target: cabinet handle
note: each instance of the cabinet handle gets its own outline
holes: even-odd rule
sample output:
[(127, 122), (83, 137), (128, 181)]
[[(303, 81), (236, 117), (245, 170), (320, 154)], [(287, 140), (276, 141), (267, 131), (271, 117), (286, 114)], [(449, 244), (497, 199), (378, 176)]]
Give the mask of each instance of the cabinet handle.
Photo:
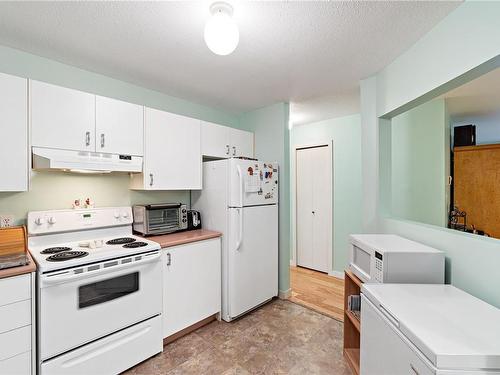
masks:
[(167, 266), (170, 266), (171, 264), (171, 254), (169, 253), (167, 253)]
[(235, 146), (231, 147), (233, 148), (233, 156), (237, 155), (236, 154), (236, 147)]
[(103, 132), (101, 135), (101, 148), (104, 148), (105, 146), (105, 135)]
[(153, 176), (153, 175), (151, 172), (149, 176), (150, 176), (150, 186), (153, 186), (154, 181)]
[(226, 155), (229, 155), (230, 151), (230, 146), (228, 145), (226, 145)]
[(90, 133), (88, 130), (85, 135), (85, 142), (86, 146), (90, 146)]

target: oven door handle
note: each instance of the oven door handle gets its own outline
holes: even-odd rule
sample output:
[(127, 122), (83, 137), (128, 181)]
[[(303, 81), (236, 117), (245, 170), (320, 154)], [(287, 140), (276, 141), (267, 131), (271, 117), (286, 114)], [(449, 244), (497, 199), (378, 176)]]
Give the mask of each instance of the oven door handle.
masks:
[(144, 257), (140, 260), (134, 260), (128, 263), (121, 264), (114, 266), (107, 267), (92, 271), (86, 271), (78, 274), (72, 273), (70, 269), (68, 272), (55, 275), (52, 276), (48, 275), (44, 275), (41, 280), (42, 286), (55, 284), (60, 283), (68, 282), (89, 277), (98, 276), (117, 271), (129, 268), (133, 268), (144, 264), (151, 263), (159, 260), (161, 256), (161, 251), (159, 250), (158, 252), (144, 255), (139, 254), (137, 255), (133, 255), (129, 258), (134, 258), (138, 256)]

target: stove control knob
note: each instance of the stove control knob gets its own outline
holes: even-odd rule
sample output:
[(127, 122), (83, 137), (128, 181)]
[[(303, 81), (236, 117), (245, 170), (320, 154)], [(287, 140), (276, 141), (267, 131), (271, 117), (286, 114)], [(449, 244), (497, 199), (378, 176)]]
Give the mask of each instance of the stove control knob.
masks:
[(114, 212), (114, 216), (117, 220), (118, 218), (119, 220), (120, 216), (119, 212)]
[(51, 217), (48, 219), (48, 223), (53, 225), (54, 224), (55, 224), (57, 220), (56, 219), (55, 217)]
[(38, 225), (43, 225), (45, 221), (43, 217), (39, 217), (35, 219), (35, 224)]
[(125, 211), (123, 212), (121, 213), (123, 214), (121, 214), (123, 218), (127, 219), (128, 217), (129, 219), (129, 213)]

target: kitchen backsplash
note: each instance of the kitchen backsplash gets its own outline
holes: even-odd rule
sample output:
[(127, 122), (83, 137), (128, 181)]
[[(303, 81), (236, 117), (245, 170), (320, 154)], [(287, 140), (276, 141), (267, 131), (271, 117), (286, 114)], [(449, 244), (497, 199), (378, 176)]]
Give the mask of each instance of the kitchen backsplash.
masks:
[(0, 192), (0, 215), (5, 214), (14, 215), (14, 225), (25, 223), (28, 211), (71, 208), (74, 200), (79, 198), (84, 199), (90, 197), (94, 202), (96, 207), (126, 206), (141, 203), (180, 202), (189, 204), (189, 191), (134, 191), (129, 189), (129, 175), (124, 173), (100, 174), (93, 175), (58, 172), (32, 172), (30, 192)]

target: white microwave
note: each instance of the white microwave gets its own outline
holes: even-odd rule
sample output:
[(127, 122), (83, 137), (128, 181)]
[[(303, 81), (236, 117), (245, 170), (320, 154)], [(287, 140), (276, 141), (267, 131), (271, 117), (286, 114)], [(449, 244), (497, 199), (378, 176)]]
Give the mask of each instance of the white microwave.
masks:
[(412, 241), (396, 235), (386, 234), (356, 234), (350, 236), (349, 270), (365, 283), (406, 283), (429, 284), (444, 284), (445, 258), (443, 251)]

